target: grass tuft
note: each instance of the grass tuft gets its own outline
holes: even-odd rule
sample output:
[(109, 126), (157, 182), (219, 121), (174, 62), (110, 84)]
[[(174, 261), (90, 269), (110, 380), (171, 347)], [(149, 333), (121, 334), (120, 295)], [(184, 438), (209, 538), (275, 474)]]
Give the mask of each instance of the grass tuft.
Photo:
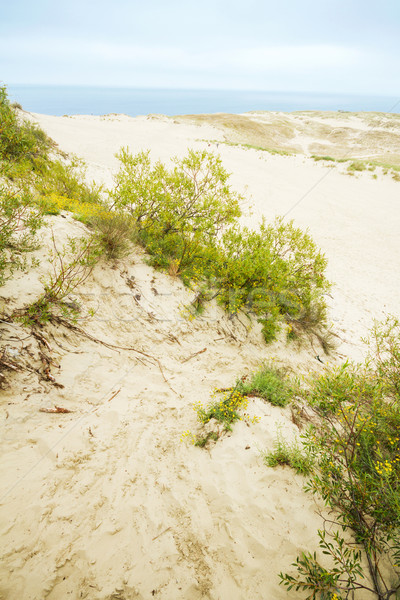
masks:
[(277, 437), (274, 443), (274, 447), (272, 451), (262, 453), (263, 458), (266, 465), (273, 468), (279, 465), (286, 465), (294, 469), (299, 474), (305, 476), (309, 475), (312, 471), (315, 461), (311, 452), (306, 448), (302, 447), (298, 440), (296, 440), (290, 443), (283, 439), (282, 432), (278, 432)]
[(238, 391), (244, 396), (255, 396), (263, 398), (275, 406), (284, 407), (289, 403), (294, 393), (294, 389), (282, 373), (282, 371), (270, 366), (266, 365), (256, 372), (247, 378), (243, 378), (238, 382), (237, 387)]

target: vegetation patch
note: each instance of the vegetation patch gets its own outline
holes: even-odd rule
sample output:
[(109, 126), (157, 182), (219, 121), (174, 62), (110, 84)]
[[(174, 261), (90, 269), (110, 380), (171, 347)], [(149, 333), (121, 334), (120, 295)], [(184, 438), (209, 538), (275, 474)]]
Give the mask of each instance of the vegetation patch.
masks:
[(280, 465), (286, 465), (294, 469), (296, 473), (307, 477), (311, 473), (315, 463), (315, 459), (311, 451), (307, 447), (303, 447), (301, 443), (297, 440), (290, 442), (285, 440), (281, 431), (280, 430), (274, 443), (274, 447), (272, 451), (267, 451), (262, 453), (263, 458), (266, 465), (273, 468)]
[(259, 418), (255, 416), (251, 418), (245, 411), (248, 405), (248, 398), (239, 392), (237, 385), (233, 388), (215, 390), (212, 395), (212, 401), (206, 406), (199, 402), (193, 405), (193, 407), (197, 414), (198, 419), (202, 426), (201, 431), (195, 435), (188, 430), (181, 435), (181, 440), (188, 440), (196, 446), (203, 448), (207, 446), (211, 440), (215, 442), (225, 433), (231, 432), (233, 424), (237, 421), (242, 420), (253, 423), (258, 422)]
[(245, 149), (251, 149), (266, 152), (273, 155), (292, 156), (296, 153), (283, 150), (278, 148), (274, 148), (252, 144), (247, 143), (233, 142), (225, 140), (201, 139), (197, 141), (201, 141), (206, 142), (210, 144), (214, 144), (218, 145), (221, 144), (234, 147), (239, 147)]
[(275, 406), (284, 407), (289, 403), (295, 392), (294, 385), (284, 375), (281, 370), (265, 365), (250, 376), (244, 377), (239, 380), (237, 384), (238, 391), (244, 396), (255, 396), (263, 398)]
[(36, 177), (34, 182), (35, 188), (38, 194), (43, 197), (61, 197), (76, 201), (85, 204), (100, 204), (103, 187), (92, 182), (89, 186), (86, 181), (86, 167), (84, 161), (72, 155), (68, 160), (59, 158), (48, 160), (41, 165), (40, 176)]
[(29, 253), (38, 247), (37, 232), (43, 223), (41, 214), (33, 204), (28, 193), (23, 190), (11, 189), (6, 185), (0, 185), (0, 285), (3, 285), (6, 280), (11, 277), (16, 269), (25, 269), (31, 264), (35, 264), (35, 260), (29, 259)]
[(198, 418), (201, 423), (205, 424), (213, 419), (218, 422), (223, 424), (226, 431), (231, 431), (233, 423), (238, 420), (242, 420), (247, 415), (242, 411), (248, 407), (248, 398), (239, 392), (237, 387), (221, 391), (217, 390), (213, 393), (213, 398), (219, 398), (212, 401), (209, 405), (205, 407), (200, 403), (194, 405)]
[(89, 276), (100, 255), (99, 248), (94, 237), (69, 240), (68, 248), (58, 249), (52, 233), (53, 251), (50, 257), (51, 270), (47, 277), (43, 280), (44, 292), (40, 298), (31, 305), (18, 311), (13, 315), (14, 319), (19, 321), (28, 326), (37, 325), (42, 325), (52, 320), (57, 309), (63, 317), (74, 320), (79, 313), (80, 307), (71, 295)]
[[(315, 414), (315, 421), (307, 433), (305, 443), (312, 455), (317, 456), (318, 464), (307, 485), (309, 491), (323, 498), (328, 511), (329, 527), (319, 531), (319, 553), (328, 557), (328, 564), (323, 564), (315, 552), (303, 552), (293, 564), (298, 575), (280, 573), (281, 581), (289, 590), (293, 588), (308, 593), (307, 598), (349, 598), (357, 590), (370, 591), (380, 600), (396, 597), (400, 590), (400, 424), (400, 325), (397, 319), (390, 317), (383, 323), (375, 326), (371, 334), (369, 359), (363, 366), (347, 363), (340, 368), (328, 369), (323, 376), (309, 379), (307, 396)], [(368, 564), (368, 578), (362, 564)]]
[(111, 195), (113, 209), (130, 213), (138, 233), (138, 238), (150, 254), (150, 263), (171, 273), (179, 275), (188, 286), (201, 286), (201, 298), (215, 298), (233, 316), (241, 309), (253, 315), (262, 323), (265, 340), (269, 342), (275, 338), (283, 322), (290, 322), (293, 328), (309, 327), (311, 314), (314, 319), (314, 329), (323, 328), (326, 321), (326, 308), (324, 297), (330, 286), (325, 277), (326, 260), (309, 235), (288, 222), (278, 219), (272, 224), (262, 223), (257, 231), (238, 226), (241, 197), (230, 189), (229, 175), (223, 168), (219, 157), (209, 152), (189, 152), (185, 158), (174, 160), (174, 168), (170, 171), (160, 162), (152, 164), (149, 152), (142, 152), (133, 156), (124, 148), (118, 155), (122, 166), (116, 177), (116, 186)]
[(10, 172), (12, 167), (16, 164), (28, 164), (30, 169), (35, 169), (40, 163), (40, 159), (46, 159), (50, 149), (54, 147), (54, 144), (46, 134), (36, 125), (27, 120), (19, 118), (16, 111), (17, 107), (13, 108), (9, 102), (5, 85), (0, 87), (0, 162), (8, 162), (10, 165)]
[[(85, 164), (76, 157), (55, 156), (55, 146), (40, 129), (20, 119), (8, 101), (5, 88), (1, 88), (0, 98), (2, 121), (0, 157), (12, 189), (19, 189), (14, 204), (20, 212), (18, 218), (9, 219), (14, 191), (10, 194), (2, 189), (0, 193), (4, 212), (3, 229), (7, 229), (7, 223), (20, 223), (14, 231), (5, 232), (0, 270), (26, 263), (8, 258), (17, 254), (11, 250), (19, 238), (21, 250), (40, 224), (40, 214), (58, 214), (65, 209), (93, 229), (105, 256), (113, 259), (128, 253), (131, 240), (138, 240), (149, 252), (151, 264), (181, 278), (196, 291), (197, 303), (193, 314), (200, 314), (205, 302), (214, 297), (233, 317), (240, 309), (260, 320), (266, 342), (273, 341), (285, 321), (300, 331), (307, 323), (310, 314), (317, 315), (315, 329), (326, 326), (324, 295), (330, 286), (324, 275), (326, 262), (309, 235), (289, 223), (278, 220), (272, 224), (263, 223), (257, 232), (238, 226), (242, 197), (230, 189), (228, 173), (223, 168), (220, 157), (208, 152), (190, 152), (182, 159), (175, 159), (171, 170), (160, 162), (152, 163), (149, 152), (142, 152), (133, 157), (125, 148), (119, 154), (121, 168), (116, 177), (116, 185), (105, 202), (102, 187), (86, 183)], [(27, 234), (22, 242), (21, 229)]]

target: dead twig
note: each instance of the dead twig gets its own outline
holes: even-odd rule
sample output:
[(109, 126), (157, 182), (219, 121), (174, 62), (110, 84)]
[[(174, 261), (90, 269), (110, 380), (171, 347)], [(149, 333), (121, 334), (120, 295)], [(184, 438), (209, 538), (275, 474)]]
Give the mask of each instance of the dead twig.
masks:
[(109, 399), (108, 402), (109, 402), (113, 399), (120, 393), (121, 389), (122, 388), (118, 389)]
[(20, 366), (5, 360), (2, 355), (0, 358), (0, 364), (12, 370), (17, 371), (21, 369), (21, 367)]
[(184, 363), (201, 354), (208, 350), (206, 349), (208, 348), (203, 348), (203, 349), (195, 353), (194, 353), (185, 359), (180, 362)]
[(56, 406), (53, 408), (41, 408), (40, 407), (39, 412), (57, 414), (62, 414), (74, 412), (70, 410), (62, 407)]
[(31, 334), (43, 345), (50, 351), (48, 352), (52, 352), (52, 349), (49, 343), (43, 335), (36, 330), (37, 329), (32, 328), (31, 330)]
[(168, 527), (159, 534), (152, 538), (152, 541), (156, 540), (158, 538), (171, 529), (171, 527)]

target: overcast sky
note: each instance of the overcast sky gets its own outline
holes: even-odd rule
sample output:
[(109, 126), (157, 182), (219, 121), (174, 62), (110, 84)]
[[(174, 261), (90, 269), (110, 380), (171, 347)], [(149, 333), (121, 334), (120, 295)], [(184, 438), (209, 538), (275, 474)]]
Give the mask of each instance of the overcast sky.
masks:
[(104, 86), (303, 91), (383, 95), (400, 95), (400, 0), (196, 0), (0, 0), (0, 81), (7, 83), (100, 85)]

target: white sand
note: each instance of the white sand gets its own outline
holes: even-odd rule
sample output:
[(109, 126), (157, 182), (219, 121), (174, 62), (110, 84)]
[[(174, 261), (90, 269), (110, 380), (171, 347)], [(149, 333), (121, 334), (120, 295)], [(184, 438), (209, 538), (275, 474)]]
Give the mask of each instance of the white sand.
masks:
[[(12, 385), (3, 392), (1, 411), (3, 421), (0, 512), (2, 539), (0, 598), (11, 600), (112, 599), (209, 600), (237, 600), (302, 598), (278, 585), (277, 572), (288, 570), (300, 549), (315, 549), (320, 521), (313, 498), (302, 491), (303, 479), (288, 468), (269, 469), (263, 465), (259, 450), (271, 448), (278, 423), (287, 438), (298, 434), (288, 411), (276, 408), (256, 399), (250, 402), (248, 412), (261, 418), (257, 424), (236, 423), (233, 434), (219, 441), (209, 452), (178, 441), (185, 430), (197, 431), (192, 402), (208, 403), (213, 387), (225, 387), (269, 357), (300, 371), (323, 368), (314, 357), (317, 351), (306, 346), (301, 352), (279, 343), (266, 347), (256, 325), (248, 332), (245, 321), (231, 320), (212, 304), (201, 319), (189, 322), (181, 313), (193, 295), (178, 281), (149, 268), (138, 251), (128, 259), (98, 266), (80, 292), (84, 310), (95, 309), (95, 317), (83, 320), (82, 326), (93, 335), (114, 345), (134, 347), (160, 360), (165, 378), (156, 362), (132, 351), (109, 349), (63, 329), (49, 328), (46, 333), (54, 350), (52, 372), (63, 389), (38, 379), (34, 373), (14, 377)], [(360, 340), (375, 317), (399, 312), (400, 184), (383, 177), (374, 180), (367, 173), (353, 178), (302, 157), (284, 157), (219, 145), (224, 166), (232, 173), (232, 185), (247, 196), (254, 209), (247, 222), (285, 213), (310, 231), (329, 259), (329, 276), (336, 284), (330, 299), (333, 324), (342, 339), (340, 354), (360, 358)], [(59, 118), (35, 115), (38, 121), (63, 150), (81, 155), (88, 163), (90, 176), (111, 185), (113, 172), (118, 166), (113, 154), (124, 144), (133, 152), (149, 147), (155, 159), (186, 154), (187, 147), (208, 148), (199, 138), (222, 139), (222, 133), (210, 127), (178, 124), (167, 118), (89, 117)], [(47, 268), (49, 230), (43, 230), (44, 244), (38, 254), (42, 265), (1, 289), (8, 310), (37, 298), (41, 288), (39, 277)], [(10, 354), (38, 369), (41, 365), (37, 340), (26, 337), (26, 330), (4, 326), (3, 333)], [(84, 227), (68, 217), (49, 218), (58, 240), (83, 233)], [(38, 412), (39, 408), (56, 405), (73, 410), (70, 414), (54, 415)], [(205, 347), (206, 351), (186, 360)]]

